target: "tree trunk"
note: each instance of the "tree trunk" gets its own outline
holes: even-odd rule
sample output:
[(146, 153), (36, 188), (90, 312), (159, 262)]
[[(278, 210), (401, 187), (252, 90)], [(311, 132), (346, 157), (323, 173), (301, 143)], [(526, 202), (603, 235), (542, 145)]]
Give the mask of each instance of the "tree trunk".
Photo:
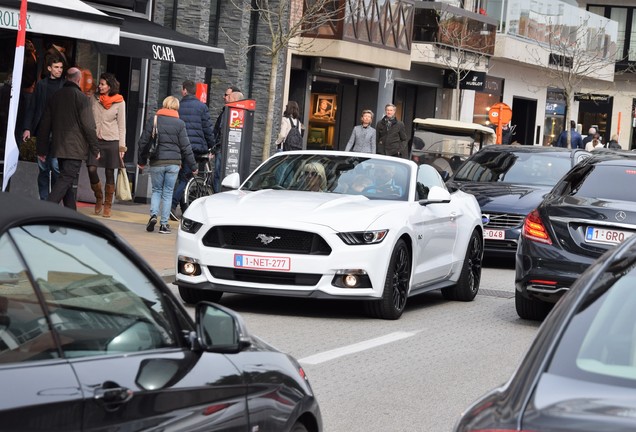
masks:
[(272, 57), (270, 80), (268, 95), (268, 104), (265, 125), (264, 138), (262, 150), (262, 160), (263, 162), (270, 157), (270, 149), (272, 145), (272, 135), (274, 118), (275, 104), (276, 85), (279, 60), (279, 56), (277, 52)]

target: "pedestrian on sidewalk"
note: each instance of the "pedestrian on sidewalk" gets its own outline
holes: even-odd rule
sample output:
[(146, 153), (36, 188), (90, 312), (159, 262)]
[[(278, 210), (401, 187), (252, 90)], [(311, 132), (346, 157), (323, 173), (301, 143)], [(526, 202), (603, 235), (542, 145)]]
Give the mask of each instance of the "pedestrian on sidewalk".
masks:
[(386, 155), (409, 159), (408, 138), (404, 123), (396, 119), (396, 105), (388, 103), (385, 107), (385, 116), (376, 124), (376, 149), (377, 153)]
[[(199, 164), (199, 170), (205, 169), (204, 166), (207, 159), (208, 152), (214, 147), (213, 124), (208, 107), (196, 97), (196, 85), (192, 80), (187, 80), (182, 83), (182, 97), (179, 109), (179, 116), (185, 123), (188, 136), (195, 158)], [(178, 183), (173, 194), (170, 217), (174, 222), (179, 220), (176, 214), (176, 206), (180, 205), (182, 215), (186, 208), (185, 202), (183, 200), (183, 195), (187, 182), (191, 176), (188, 169), (182, 166), (178, 176)]]
[[(123, 158), (127, 149), (126, 144), (126, 122), (125, 103), (123, 97), (119, 92), (120, 84), (114, 75), (108, 72), (101, 74), (98, 85), (98, 93), (91, 97), (93, 114), (95, 118), (96, 129), (100, 151), (100, 160), (90, 156), (87, 164), (89, 180), (96, 199), (94, 214), (99, 215), (103, 211), (103, 217), (110, 218), (115, 186), (115, 169), (120, 169)], [(105, 169), (106, 184), (104, 189), (97, 172), (98, 166)]]
[(95, 124), (91, 102), (81, 90), (79, 86), (81, 75), (80, 69), (73, 67), (67, 71), (67, 78), (62, 88), (55, 93), (48, 102), (41, 121), (37, 144), (38, 160), (43, 163), (49, 155), (58, 160), (60, 171), (59, 176), (46, 200), (57, 203), (63, 200), (65, 207), (76, 209), (75, 193), (74, 188), (77, 182), (82, 162), (87, 160), (90, 154), (99, 159), (100, 157)]
[[(65, 80), (62, 76), (64, 71), (64, 61), (62, 58), (53, 56), (46, 56), (46, 66), (49, 75), (36, 83), (34, 92), (29, 102), (24, 115), (24, 119), (22, 139), (24, 143), (33, 137), (39, 139), (43, 139), (40, 126), (42, 118), (48, 102), (53, 95), (63, 87)], [(37, 181), (40, 200), (47, 200), (50, 191), (58, 177), (60, 171), (57, 159), (47, 154), (44, 160), (37, 159), (39, 171)], [(47, 136), (47, 141), (51, 138)]]
[(157, 153), (149, 159), (152, 190), (149, 221), (146, 226), (147, 232), (152, 232), (157, 222), (157, 216), (160, 216), (159, 234), (168, 234), (172, 232), (168, 223), (170, 212), (173, 192), (182, 160), (195, 176), (198, 172), (198, 168), (187, 133), (184, 121), (179, 118), (179, 100), (171, 95), (163, 100), (163, 107), (156, 112), (155, 116), (150, 117), (145, 126), (138, 144), (138, 152), (139, 168), (143, 169), (149, 158), (150, 140), (154, 123), (154, 119), (156, 115), (157, 139)]
[(344, 151), (351, 151), (375, 154), (376, 152), (376, 131), (372, 124), (374, 116), (373, 111), (369, 110), (363, 110), (361, 116), (361, 124), (354, 127), (354, 128)]

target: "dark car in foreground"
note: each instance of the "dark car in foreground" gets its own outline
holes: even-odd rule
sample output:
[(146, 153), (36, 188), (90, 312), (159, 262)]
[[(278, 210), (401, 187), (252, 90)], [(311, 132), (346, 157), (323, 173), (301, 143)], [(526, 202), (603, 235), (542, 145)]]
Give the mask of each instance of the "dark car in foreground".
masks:
[(576, 164), (591, 154), (582, 150), (536, 146), (508, 145), (491, 145), (485, 147), (468, 158), (460, 168), (446, 183), (449, 190), (460, 190), (474, 195), (479, 203), (484, 217), (484, 230), (485, 256), (503, 256), (514, 257), (523, 221), (527, 214), (535, 208), (563, 175)]
[(194, 322), (158, 275), (119, 236), (97, 221), (59, 206), (2, 192), (0, 196), (0, 364), (0, 429), (4, 431), (256, 431), (321, 431), (322, 423), (319, 407), (303, 370), (293, 358), (276, 350), (248, 333), (238, 313), (214, 304), (201, 302), (197, 305)]
[(510, 380), (504, 385), (493, 390), (475, 402), (464, 412), (454, 428), (454, 432), (500, 431), (553, 432), (624, 432), (636, 430), (636, 291), (636, 237), (632, 237), (594, 262), (573, 286), (571, 291), (560, 300), (541, 326), (530, 348)]
[(636, 233), (636, 154), (631, 152), (595, 151), (593, 156), (576, 166), (557, 184), (551, 192), (526, 219), (516, 258), (515, 284), (516, 308), (519, 316), (526, 319), (541, 320), (546, 316), (552, 306), (586, 268), (602, 254)]

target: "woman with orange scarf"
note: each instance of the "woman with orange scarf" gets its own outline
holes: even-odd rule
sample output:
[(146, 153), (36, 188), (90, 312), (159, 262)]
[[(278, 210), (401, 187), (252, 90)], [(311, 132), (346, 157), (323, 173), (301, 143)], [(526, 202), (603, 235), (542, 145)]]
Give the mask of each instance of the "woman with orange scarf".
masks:
[[(114, 169), (122, 168), (123, 157), (127, 149), (125, 142), (126, 130), (126, 124), (125, 103), (123, 98), (119, 93), (120, 84), (112, 73), (104, 73), (99, 77), (98, 92), (93, 99), (93, 112), (96, 124), (99, 148), (101, 156), (99, 160), (91, 155), (87, 163), (89, 179), (96, 198), (95, 214), (99, 214), (103, 211), (103, 217), (110, 217), (115, 185)], [(104, 191), (97, 171), (98, 166), (105, 168), (106, 185)]]

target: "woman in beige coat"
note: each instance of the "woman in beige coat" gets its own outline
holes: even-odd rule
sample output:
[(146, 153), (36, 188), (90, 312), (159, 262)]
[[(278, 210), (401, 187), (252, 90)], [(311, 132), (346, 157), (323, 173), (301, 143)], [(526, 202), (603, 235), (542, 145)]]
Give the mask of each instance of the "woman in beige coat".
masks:
[[(126, 129), (125, 104), (123, 97), (119, 93), (119, 83), (112, 73), (104, 73), (100, 76), (97, 93), (93, 99), (93, 113), (95, 118), (98, 141), (101, 156), (99, 160), (92, 156), (88, 160), (87, 165), (90, 182), (96, 198), (95, 214), (99, 214), (103, 211), (103, 217), (110, 217), (115, 185), (114, 170), (120, 168), (127, 148), (125, 144)], [(97, 173), (98, 166), (105, 168), (106, 183), (104, 191)]]

